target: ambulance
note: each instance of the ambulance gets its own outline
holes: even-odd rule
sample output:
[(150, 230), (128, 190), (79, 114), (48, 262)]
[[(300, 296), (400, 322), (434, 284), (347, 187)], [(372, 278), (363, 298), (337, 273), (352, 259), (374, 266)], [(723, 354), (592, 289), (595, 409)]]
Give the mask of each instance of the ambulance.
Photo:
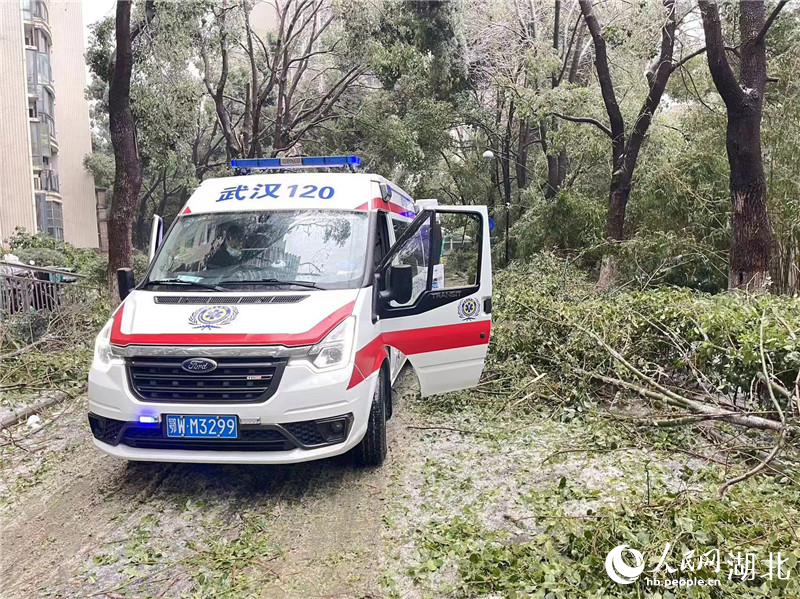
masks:
[(90, 428), (98, 449), (125, 460), (204, 463), (285, 464), (325, 458), (348, 452), (362, 465), (379, 466), (387, 455), (387, 423), (394, 410), (392, 386), (406, 361), (414, 369), (422, 397), (476, 386), (482, 372), (491, 330), (492, 280), (488, 214), (485, 206), (443, 206), (432, 200), (415, 201), (398, 186), (380, 176), (358, 172), (358, 156), (313, 157), (231, 160), (235, 176), (205, 180), (193, 193), (165, 235), (162, 218), (154, 217), (148, 272), (137, 285), (129, 268), (117, 272), (122, 302), (97, 337), (88, 383)]

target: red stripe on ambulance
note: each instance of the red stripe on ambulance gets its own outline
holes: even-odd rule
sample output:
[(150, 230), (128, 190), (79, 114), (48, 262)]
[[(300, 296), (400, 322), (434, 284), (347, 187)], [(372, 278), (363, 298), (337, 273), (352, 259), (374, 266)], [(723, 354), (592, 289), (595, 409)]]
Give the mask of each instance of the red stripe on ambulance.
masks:
[(354, 367), (349, 384), (348, 389), (357, 385), (379, 369), (383, 360), (387, 355), (387, 346), (392, 346), (408, 356), (416, 354), (484, 344), (488, 344), (491, 330), (491, 320), (482, 320), (472, 322), (401, 331), (383, 333), (357, 351), (354, 362)]
[(249, 334), (233, 333), (176, 333), (154, 334), (124, 334), (121, 330), (121, 323), (124, 305), (115, 313), (110, 339), (111, 344), (119, 346), (125, 346), (133, 344), (152, 345), (273, 345), (296, 346), (309, 345), (317, 343), (337, 325), (352, 313), (355, 302), (350, 302), (325, 318), (311, 329), (303, 333)]

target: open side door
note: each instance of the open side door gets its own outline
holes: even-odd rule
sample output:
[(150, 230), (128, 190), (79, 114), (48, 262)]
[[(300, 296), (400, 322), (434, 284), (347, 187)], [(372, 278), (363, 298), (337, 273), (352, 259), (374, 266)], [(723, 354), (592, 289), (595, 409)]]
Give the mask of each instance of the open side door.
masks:
[(485, 206), (442, 206), (423, 210), (392, 247), (376, 269), (375, 280), (374, 315), (384, 344), (397, 349), (407, 356), (419, 378), (422, 397), (476, 386), (483, 370), (490, 335), (492, 280), (488, 214)]

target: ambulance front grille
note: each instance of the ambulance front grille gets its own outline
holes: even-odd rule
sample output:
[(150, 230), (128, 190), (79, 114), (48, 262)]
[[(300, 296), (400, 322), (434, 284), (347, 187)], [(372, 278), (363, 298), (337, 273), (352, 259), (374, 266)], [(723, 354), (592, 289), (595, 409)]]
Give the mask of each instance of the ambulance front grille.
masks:
[(297, 303), (308, 297), (308, 295), (272, 295), (250, 296), (191, 296), (169, 295), (158, 295), (153, 297), (156, 304), (189, 305), (194, 305), (221, 304), (225, 305), (232, 304), (290, 304)]
[(285, 360), (261, 358), (216, 358), (217, 367), (212, 372), (187, 372), (180, 366), (187, 358), (165, 357), (139, 357), (127, 359), (128, 381), (138, 397), (146, 401), (184, 403), (253, 403), (265, 401), (275, 392), (286, 364)]

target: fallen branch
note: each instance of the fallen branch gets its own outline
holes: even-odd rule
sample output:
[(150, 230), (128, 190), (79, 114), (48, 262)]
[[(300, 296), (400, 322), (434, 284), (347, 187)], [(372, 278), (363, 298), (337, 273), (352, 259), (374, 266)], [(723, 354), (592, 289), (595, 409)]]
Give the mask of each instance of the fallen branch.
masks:
[[(670, 391), (668, 394), (652, 390), (630, 382), (600, 374), (584, 371), (586, 375), (595, 378), (612, 385), (637, 392), (652, 399), (658, 400), (674, 406), (690, 410), (696, 413), (705, 415), (712, 419), (720, 420), (743, 427), (779, 432), (781, 428), (781, 423), (763, 418), (730, 411), (724, 411), (698, 401), (685, 398)], [(657, 385), (651, 378), (641, 374), (645, 379)]]
[(642, 448), (634, 446), (622, 446), (624, 447), (606, 448), (594, 448), (590, 447), (570, 448), (560, 450), (549, 455), (540, 463), (540, 467), (544, 465), (553, 458), (563, 454), (574, 453), (592, 453), (590, 452), (604, 453), (616, 451), (639, 450)]
[(54, 392), (36, 404), (14, 412), (4, 418), (0, 422), (0, 429), (6, 429), (24, 420), (26, 420), (31, 416), (39, 413), (74, 396), (66, 391), (59, 390)]
[(16, 357), (25, 353), (36, 347), (41, 344), (51, 340), (52, 339), (50, 336), (46, 336), (34, 342), (16, 350), (6, 354), (0, 355), (0, 360)]
[[(727, 438), (716, 428), (713, 425), (708, 427), (704, 426), (699, 427), (700, 433), (714, 444), (717, 448), (718, 452), (728, 452), (741, 454), (752, 460), (759, 461), (765, 461), (768, 454), (753, 448), (743, 447), (719, 447), (726, 446), (745, 434), (742, 433), (733, 437)], [(773, 474), (778, 475), (785, 476), (800, 487), (800, 481), (793, 478), (792, 473), (797, 471), (797, 464), (791, 464), (776, 460), (774, 460), (769, 464), (768, 468)], [(724, 463), (721, 465), (728, 465)]]
[[(747, 472), (726, 482), (719, 488), (718, 494), (721, 499), (730, 487), (736, 484), (754, 476), (770, 465), (770, 463), (775, 459), (782, 449), (786, 439), (787, 425), (785, 415), (775, 395), (772, 384), (767, 384), (768, 393), (781, 421), (781, 428), (779, 436), (775, 446), (768, 456), (755, 467)], [(764, 326), (765, 316), (762, 312), (762, 317), (760, 322), (759, 339), (759, 344), (762, 372), (765, 381), (770, 383), (771, 379), (767, 366), (766, 357), (764, 347)]]
[[(749, 416), (735, 412), (721, 410), (705, 403), (687, 398), (676, 393), (664, 386), (635, 367), (618, 352), (604, 341), (599, 335), (587, 329), (582, 329), (593, 338), (628, 370), (639, 379), (658, 391), (653, 391), (616, 379), (593, 373), (586, 373), (591, 376), (599, 377), (609, 383), (637, 390), (652, 398), (662, 400), (669, 404), (689, 409), (694, 412), (718, 418), (737, 425), (779, 432), (785, 428), (784, 424), (768, 419), (753, 416)], [(792, 431), (794, 435), (798, 431)]]
[(483, 435), (490, 435), (493, 434), (485, 431), (475, 431), (459, 429), (450, 427), (436, 426), (407, 426), (408, 429), (421, 430), (441, 430), (445, 431), (462, 433), (466, 434)]

